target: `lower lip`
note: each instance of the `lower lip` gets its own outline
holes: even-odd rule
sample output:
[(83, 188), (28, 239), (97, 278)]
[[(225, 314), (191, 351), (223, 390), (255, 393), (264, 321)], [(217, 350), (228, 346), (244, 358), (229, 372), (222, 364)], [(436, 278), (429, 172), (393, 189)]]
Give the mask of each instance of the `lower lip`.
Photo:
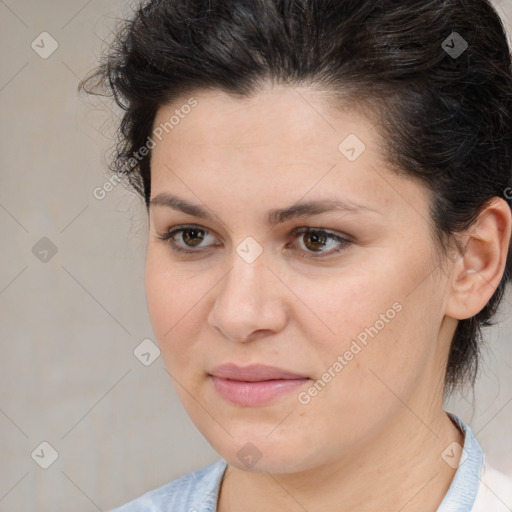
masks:
[(310, 379), (305, 378), (281, 380), (273, 380), (253, 382), (239, 381), (226, 379), (214, 376), (210, 376), (218, 393), (225, 399), (234, 404), (241, 406), (256, 406), (264, 404), (279, 396), (283, 395), (297, 389)]

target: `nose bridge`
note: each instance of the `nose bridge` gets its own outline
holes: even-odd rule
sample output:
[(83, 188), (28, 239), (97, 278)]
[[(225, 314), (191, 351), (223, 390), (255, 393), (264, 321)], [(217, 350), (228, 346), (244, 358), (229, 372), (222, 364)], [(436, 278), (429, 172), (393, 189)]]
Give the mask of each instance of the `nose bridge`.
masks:
[(232, 265), (225, 282), (217, 299), (217, 306), (224, 305), (231, 307), (237, 306), (237, 310), (245, 306), (253, 311), (260, 307), (260, 302), (269, 299), (265, 295), (266, 291), (265, 282), (268, 278), (267, 274), (271, 274), (267, 268), (263, 259), (261, 256), (252, 262), (248, 262), (238, 254), (234, 254), (232, 260)]
[(242, 242), (233, 253), (231, 269), (220, 287), (213, 307), (209, 316), (209, 323), (223, 332), (225, 336), (235, 340), (242, 341), (249, 337), (252, 332), (258, 330), (278, 330), (285, 320), (284, 311), (279, 304), (277, 283), (271, 283), (270, 280), (277, 280), (267, 267), (267, 260), (261, 252), (255, 259), (247, 257), (248, 253), (254, 255), (254, 248)]

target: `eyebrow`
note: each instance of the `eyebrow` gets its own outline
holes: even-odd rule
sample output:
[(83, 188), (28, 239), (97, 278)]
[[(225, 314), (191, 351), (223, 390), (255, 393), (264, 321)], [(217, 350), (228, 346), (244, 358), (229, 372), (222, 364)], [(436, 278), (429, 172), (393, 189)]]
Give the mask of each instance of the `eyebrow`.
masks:
[[(365, 205), (359, 204), (349, 200), (331, 199), (317, 200), (297, 203), (288, 207), (269, 210), (266, 216), (266, 222), (270, 225), (276, 225), (297, 217), (311, 216), (331, 211), (339, 211), (355, 213), (362, 212), (371, 212), (378, 213), (377, 210)], [(150, 207), (159, 206), (170, 208), (203, 219), (214, 221), (214, 216), (209, 213), (206, 209), (199, 205), (191, 203), (185, 200), (168, 193), (160, 193), (150, 200)]]

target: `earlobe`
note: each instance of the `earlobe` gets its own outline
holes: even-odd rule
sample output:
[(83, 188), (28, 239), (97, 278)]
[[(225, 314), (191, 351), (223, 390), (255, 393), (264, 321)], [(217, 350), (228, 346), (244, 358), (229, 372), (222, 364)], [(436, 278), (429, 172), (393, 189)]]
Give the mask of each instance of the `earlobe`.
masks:
[(480, 312), (485, 306), (494, 293), (500, 282), (504, 272), (511, 238), (512, 218), (510, 207), (502, 198), (495, 197), (482, 211), (473, 225), (463, 234), (464, 248), (459, 258), (453, 263), (450, 295), (447, 305), (446, 315), (461, 320), (470, 318)]

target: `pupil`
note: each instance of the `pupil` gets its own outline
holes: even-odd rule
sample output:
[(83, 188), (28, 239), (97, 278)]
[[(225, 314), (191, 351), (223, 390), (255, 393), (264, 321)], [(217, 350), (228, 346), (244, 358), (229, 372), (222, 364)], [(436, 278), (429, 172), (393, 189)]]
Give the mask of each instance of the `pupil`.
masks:
[[(188, 240), (185, 240), (188, 245), (193, 245), (191, 246), (197, 245), (200, 243), (203, 237), (199, 235), (198, 236), (199, 230), (195, 229), (190, 229), (184, 232), (185, 236)], [(192, 238), (193, 239), (200, 239), (194, 243), (189, 244), (189, 240)], [(187, 236), (190, 232), (193, 236), (191, 237)]]
[(317, 244), (315, 248), (316, 249), (320, 248), (318, 246), (318, 245), (322, 246), (325, 242), (325, 235), (320, 235), (316, 233), (311, 233), (307, 235), (309, 239), (313, 240), (313, 244)]

